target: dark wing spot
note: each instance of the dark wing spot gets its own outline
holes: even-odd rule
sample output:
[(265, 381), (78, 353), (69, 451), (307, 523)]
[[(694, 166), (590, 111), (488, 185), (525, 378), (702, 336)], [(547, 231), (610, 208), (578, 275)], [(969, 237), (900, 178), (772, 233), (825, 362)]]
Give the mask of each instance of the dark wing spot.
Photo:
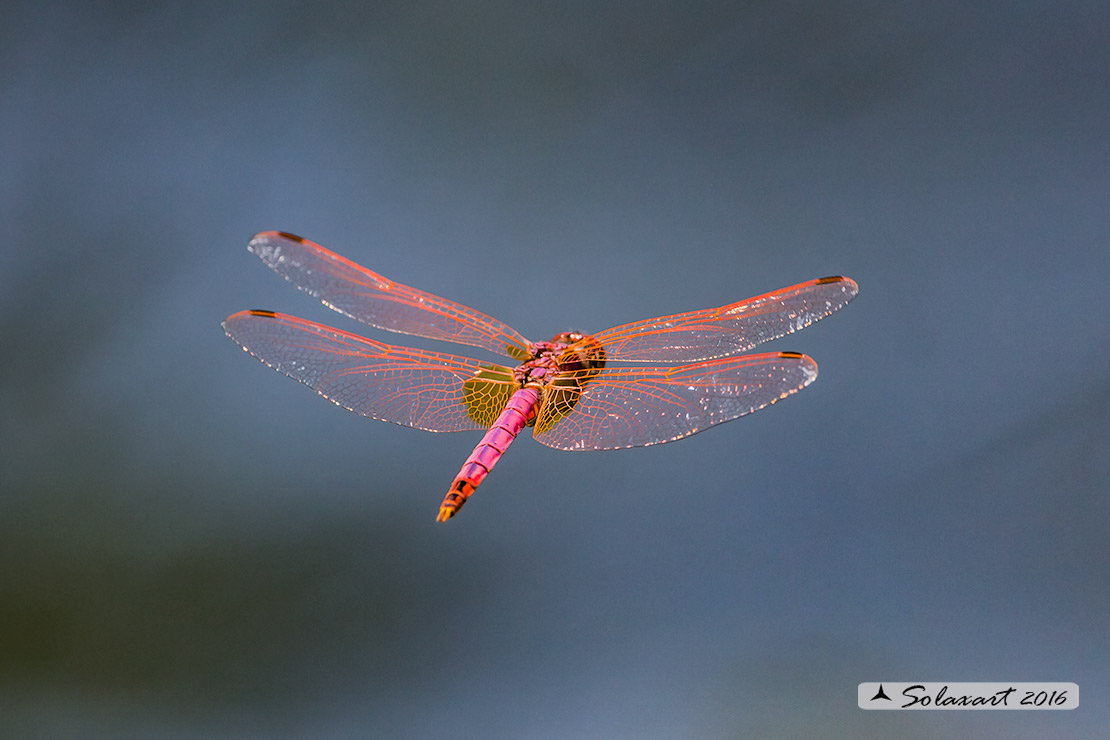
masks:
[(281, 236), (294, 241), (301, 243), (305, 242), (304, 238), (294, 234), (286, 232), (276, 232)]
[(846, 279), (842, 276), (828, 276), (816, 280), (816, 284), (827, 284), (831, 283), (842, 282)]
[(805, 356), (801, 353), (793, 352), (785, 351), (787, 352), (779, 352), (779, 356), (783, 358), (801, 358)]
[(269, 318), (276, 318), (276, 314), (274, 311), (264, 310), (249, 310), (248, 312), (250, 315)]

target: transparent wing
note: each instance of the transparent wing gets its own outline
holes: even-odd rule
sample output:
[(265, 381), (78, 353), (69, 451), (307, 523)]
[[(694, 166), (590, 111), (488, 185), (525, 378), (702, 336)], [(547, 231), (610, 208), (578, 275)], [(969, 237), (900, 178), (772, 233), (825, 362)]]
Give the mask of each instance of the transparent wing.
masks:
[(390, 280), (359, 265), (313, 242), (291, 234), (270, 231), (257, 234), (248, 244), (248, 249), (280, 275), (300, 289), (318, 298), (327, 306), (345, 315), (380, 329), (475, 346), (519, 359), (527, 355), (528, 340), (505, 324), (466, 306)]
[(837, 276), (817, 279), (726, 306), (645, 320), (616, 327), (593, 335), (603, 346), (607, 359), (635, 362), (696, 362), (745, 352), (764, 342), (798, 331), (841, 308), (858, 294), (858, 285), (849, 278)]
[(450, 355), (390, 346), (295, 317), (267, 311), (244, 311), (228, 317), (222, 325), (227, 335), (267, 365), (311, 387), (336, 404), (367, 417), (425, 430), (440, 432), (484, 429), (490, 425), (514, 391), (511, 369)]
[(763, 408), (802, 389), (817, 377), (817, 364), (805, 354), (781, 352), (720, 359), (686, 366), (603, 370), (582, 382), (581, 390), (567, 390), (574, 383), (547, 386), (535, 427), (535, 438), (544, 445), (565, 450), (601, 450), (650, 445), (675, 440)]

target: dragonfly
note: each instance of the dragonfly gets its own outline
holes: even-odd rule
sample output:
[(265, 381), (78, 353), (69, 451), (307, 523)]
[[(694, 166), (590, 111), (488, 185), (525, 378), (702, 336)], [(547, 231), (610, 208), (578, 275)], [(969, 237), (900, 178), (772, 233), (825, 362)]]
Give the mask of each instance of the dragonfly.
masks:
[[(548, 341), (532, 342), (504, 323), (465, 305), (392, 281), (309, 240), (286, 232), (268, 231), (253, 236), (247, 248), (283, 278), (333, 310), (378, 329), (476, 347), (514, 360), (512, 366), (382, 343), (315, 322), (268, 310), (246, 310), (231, 315), (221, 324), (229, 337), (264, 364), (306, 385), (335, 404), (366, 417), (433, 432), (486, 431), (453, 480), (439, 510), (437, 522), (455, 516), (524, 428), (532, 427), (535, 440), (550, 447), (569, 451), (621, 449), (674, 441), (769, 406), (809, 385), (817, 378), (817, 363), (797, 351), (742, 354), (762, 343), (796, 332), (843, 307), (859, 293), (857, 283), (843, 276), (822, 277), (728, 305), (638, 321), (591, 334), (566, 330)], [(608, 363), (664, 363), (668, 366), (610, 367)]]

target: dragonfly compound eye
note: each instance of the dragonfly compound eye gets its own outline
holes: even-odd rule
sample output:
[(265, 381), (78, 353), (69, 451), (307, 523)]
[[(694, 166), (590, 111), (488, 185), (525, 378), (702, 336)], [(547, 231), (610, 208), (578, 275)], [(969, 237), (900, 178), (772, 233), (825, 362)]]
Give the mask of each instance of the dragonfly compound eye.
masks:
[(558, 362), (560, 369), (564, 371), (581, 371), (576, 375), (583, 380), (596, 376), (598, 370), (606, 366), (606, 354), (603, 347), (599, 341), (593, 337), (574, 333), (567, 333), (559, 336), (565, 337), (572, 340), (560, 355)]

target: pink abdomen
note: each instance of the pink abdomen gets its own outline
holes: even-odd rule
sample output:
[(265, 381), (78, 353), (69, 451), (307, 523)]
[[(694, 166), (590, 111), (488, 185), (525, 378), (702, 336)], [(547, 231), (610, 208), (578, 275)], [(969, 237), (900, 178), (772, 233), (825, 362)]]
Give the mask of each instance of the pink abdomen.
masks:
[(445, 521), (453, 516), (465, 504), (466, 500), (487, 475), (532, 416), (539, 397), (539, 391), (530, 386), (518, 390), (511, 396), (505, 407), (465, 462), (453, 482), (441, 506), (437, 521)]

